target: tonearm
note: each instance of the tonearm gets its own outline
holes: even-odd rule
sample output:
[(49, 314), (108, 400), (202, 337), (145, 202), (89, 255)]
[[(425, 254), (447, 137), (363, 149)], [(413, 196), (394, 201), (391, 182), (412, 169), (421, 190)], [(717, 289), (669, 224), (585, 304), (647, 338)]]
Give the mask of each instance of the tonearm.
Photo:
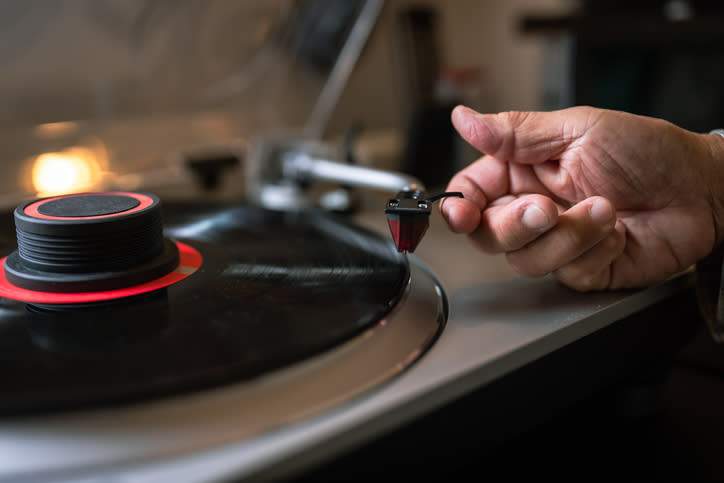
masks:
[(346, 163), (338, 160), (339, 157), (329, 145), (315, 141), (303, 141), (291, 138), (258, 138), (251, 144), (246, 163), (246, 180), (247, 194), (251, 202), (272, 210), (297, 211), (336, 203), (332, 196), (340, 191), (327, 191), (320, 194), (318, 190), (320, 183), (332, 183), (340, 186), (364, 188), (395, 194), (387, 202), (384, 209), (395, 245), (400, 252), (414, 252), (428, 228), (432, 202), (446, 196), (462, 196), (461, 192), (450, 192), (429, 196), (422, 182), (409, 174)]

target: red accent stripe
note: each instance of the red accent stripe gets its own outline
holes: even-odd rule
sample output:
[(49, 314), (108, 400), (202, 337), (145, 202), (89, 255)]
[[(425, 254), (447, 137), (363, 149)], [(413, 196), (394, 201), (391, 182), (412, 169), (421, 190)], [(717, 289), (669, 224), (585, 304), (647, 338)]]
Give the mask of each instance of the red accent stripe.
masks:
[[(26, 206), (23, 212), (27, 215), (36, 218), (54, 220), (75, 220), (94, 219), (107, 218), (131, 213), (142, 210), (153, 204), (153, 198), (140, 193), (128, 192), (112, 192), (92, 193), (94, 192), (57, 196), (38, 200)], [(139, 205), (122, 212), (103, 215), (80, 217), (61, 217), (43, 214), (38, 211), (40, 207), (45, 203), (60, 199), (89, 195), (111, 195), (126, 196), (134, 198), (139, 201)]]
[(5, 276), (5, 261), (7, 257), (0, 258), (0, 297), (26, 302), (54, 304), (75, 304), (111, 300), (145, 293), (165, 287), (178, 282), (188, 277), (202, 265), (203, 257), (197, 250), (183, 243), (176, 242), (179, 252), (179, 264), (174, 271), (159, 278), (145, 283), (126, 288), (96, 292), (70, 293), (57, 293), (34, 291), (21, 288), (10, 283)]

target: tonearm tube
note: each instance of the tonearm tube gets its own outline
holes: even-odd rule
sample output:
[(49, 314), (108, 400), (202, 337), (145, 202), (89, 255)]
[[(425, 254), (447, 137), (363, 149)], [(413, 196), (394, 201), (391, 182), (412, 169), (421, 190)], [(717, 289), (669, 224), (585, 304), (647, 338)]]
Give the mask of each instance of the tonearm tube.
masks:
[(246, 183), (250, 201), (272, 210), (296, 211), (318, 206), (319, 202), (314, 193), (315, 184), (319, 182), (335, 183), (341, 186), (365, 188), (395, 194), (387, 202), (384, 209), (395, 245), (400, 252), (414, 252), (428, 228), (432, 202), (446, 196), (463, 196), (458, 191), (429, 196), (421, 180), (404, 173), (350, 164), (334, 160), (337, 156), (329, 146), (315, 141), (303, 141), (286, 138), (264, 138), (252, 143), (246, 165), (248, 169)]

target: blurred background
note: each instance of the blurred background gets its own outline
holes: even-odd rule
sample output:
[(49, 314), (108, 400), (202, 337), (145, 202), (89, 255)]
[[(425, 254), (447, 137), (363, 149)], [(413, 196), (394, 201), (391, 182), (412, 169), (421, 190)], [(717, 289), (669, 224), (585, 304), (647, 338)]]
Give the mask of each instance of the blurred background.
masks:
[(241, 197), (242, 182), (226, 174), (242, 163), (251, 138), (270, 134), (323, 140), (355, 152), (355, 162), (413, 173), (431, 188), (445, 185), (450, 176), (477, 156), (457, 138), (449, 122), (450, 109), (460, 102), (482, 111), (558, 109), (576, 104), (588, 104), (659, 116), (693, 130), (707, 131), (723, 123), (724, 9), (717, 1), (467, 0), (436, 1), (388, 0), (64, 0), (10, 0), (0, 3), (0, 151), (3, 173), (0, 183), (0, 204), (11, 206), (26, 197), (92, 189), (149, 189), (165, 196)]

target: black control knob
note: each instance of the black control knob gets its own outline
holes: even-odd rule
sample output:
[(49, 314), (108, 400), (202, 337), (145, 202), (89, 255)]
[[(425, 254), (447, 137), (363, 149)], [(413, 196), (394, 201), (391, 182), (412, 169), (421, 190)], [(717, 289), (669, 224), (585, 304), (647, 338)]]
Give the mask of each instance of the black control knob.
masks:
[(18, 206), (14, 211), (18, 249), (6, 258), (5, 269), (7, 280), (20, 288), (49, 292), (88, 292), (125, 288), (152, 280), (173, 271), (178, 264), (179, 255), (177, 245), (163, 237), (160, 200), (152, 194), (129, 192), (102, 192), (73, 194), (34, 200)]

